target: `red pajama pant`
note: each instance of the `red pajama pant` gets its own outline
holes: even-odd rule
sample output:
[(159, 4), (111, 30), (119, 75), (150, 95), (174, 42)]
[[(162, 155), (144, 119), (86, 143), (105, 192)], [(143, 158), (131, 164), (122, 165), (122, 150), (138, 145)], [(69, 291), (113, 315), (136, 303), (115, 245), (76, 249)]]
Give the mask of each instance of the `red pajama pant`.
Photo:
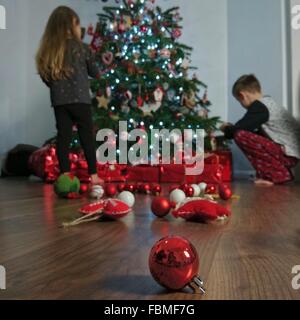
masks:
[(255, 169), (257, 173), (257, 178), (258, 178), (270, 181), (276, 184), (282, 184), (293, 180), (293, 175), (290, 170), (297, 165), (298, 159), (291, 157), (285, 155), (282, 146), (265, 137), (246, 131), (241, 130), (236, 132), (234, 139), (236, 143), (244, 153)]

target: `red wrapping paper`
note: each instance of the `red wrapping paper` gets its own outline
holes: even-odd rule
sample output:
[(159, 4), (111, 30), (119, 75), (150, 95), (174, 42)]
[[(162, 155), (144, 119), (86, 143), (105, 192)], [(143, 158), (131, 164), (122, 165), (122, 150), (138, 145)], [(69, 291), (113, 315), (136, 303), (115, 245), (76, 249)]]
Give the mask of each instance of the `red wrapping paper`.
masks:
[(127, 169), (128, 173), (127, 176), (127, 180), (131, 182), (142, 182), (159, 183), (160, 181), (160, 168), (156, 166), (146, 165), (141, 165), (139, 166), (128, 166)]
[[(232, 156), (231, 151), (216, 151), (209, 157), (205, 159), (204, 171), (201, 175), (195, 176), (190, 176), (186, 175), (186, 165), (180, 165), (174, 164), (154, 166), (149, 165), (131, 166), (115, 164), (97, 164), (97, 171), (99, 176), (107, 182), (123, 182), (127, 181), (134, 182), (165, 183), (181, 183), (185, 182), (190, 184), (203, 182), (215, 184), (216, 180), (215, 174), (220, 171), (222, 178), (222, 182), (230, 182), (232, 179)], [(60, 173), (55, 146), (48, 145), (33, 153), (29, 160), (29, 168), (39, 177), (49, 183), (56, 181)], [(70, 154), (71, 173), (78, 177), (81, 182), (88, 183), (90, 180), (87, 163), (82, 152)]]

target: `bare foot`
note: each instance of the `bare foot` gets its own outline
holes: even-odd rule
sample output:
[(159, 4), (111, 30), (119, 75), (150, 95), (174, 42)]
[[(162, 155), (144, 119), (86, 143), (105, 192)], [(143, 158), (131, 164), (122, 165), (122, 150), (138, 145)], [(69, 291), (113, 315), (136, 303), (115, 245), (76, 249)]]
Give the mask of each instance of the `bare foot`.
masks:
[(274, 186), (274, 183), (270, 181), (261, 179), (257, 179), (253, 182), (257, 185), (262, 186)]
[(96, 174), (91, 176), (91, 181), (92, 185), (99, 185), (103, 186), (105, 183), (103, 179), (99, 178), (100, 177)]

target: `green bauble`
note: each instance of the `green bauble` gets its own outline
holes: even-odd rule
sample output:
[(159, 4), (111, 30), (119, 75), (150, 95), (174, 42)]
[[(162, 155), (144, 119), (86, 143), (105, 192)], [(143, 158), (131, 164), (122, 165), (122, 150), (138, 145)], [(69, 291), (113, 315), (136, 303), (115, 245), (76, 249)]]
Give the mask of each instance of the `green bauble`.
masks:
[(66, 197), (71, 193), (79, 193), (80, 189), (80, 182), (78, 178), (72, 175), (62, 174), (57, 180), (54, 185), (54, 189), (56, 194), (61, 197)]

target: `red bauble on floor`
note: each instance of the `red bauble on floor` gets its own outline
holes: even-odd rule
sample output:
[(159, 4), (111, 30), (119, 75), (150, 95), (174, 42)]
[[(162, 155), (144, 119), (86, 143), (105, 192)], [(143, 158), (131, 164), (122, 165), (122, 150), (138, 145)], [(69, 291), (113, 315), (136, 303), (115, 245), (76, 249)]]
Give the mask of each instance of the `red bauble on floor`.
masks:
[(195, 283), (202, 292), (205, 290), (202, 288), (203, 282), (198, 278), (199, 264), (199, 259), (198, 254), (195, 248), (187, 239), (176, 236), (172, 237), (166, 237), (157, 242), (153, 247), (150, 253), (149, 260), (149, 265), (150, 271), (155, 280), (162, 286), (171, 290), (180, 290), (189, 285), (194, 288)]

